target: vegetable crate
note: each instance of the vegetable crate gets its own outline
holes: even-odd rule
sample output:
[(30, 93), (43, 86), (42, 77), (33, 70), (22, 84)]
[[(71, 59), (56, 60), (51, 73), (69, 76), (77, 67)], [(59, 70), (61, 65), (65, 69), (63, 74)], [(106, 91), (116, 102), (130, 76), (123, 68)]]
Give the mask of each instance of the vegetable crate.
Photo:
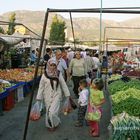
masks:
[(24, 100), (24, 99), (23, 86), (19, 86), (16, 91), (15, 97), (17, 102), (20, 102)]
[(8, 91), (10, 92), (8, 96), (4, 99), (4, 106), (3, 107), (5, 111), (7, 111), (11, 110), (14, 106), (15, 102), (14, 97), (15, 91), (14, 90), (10, 90), (12, 91)]

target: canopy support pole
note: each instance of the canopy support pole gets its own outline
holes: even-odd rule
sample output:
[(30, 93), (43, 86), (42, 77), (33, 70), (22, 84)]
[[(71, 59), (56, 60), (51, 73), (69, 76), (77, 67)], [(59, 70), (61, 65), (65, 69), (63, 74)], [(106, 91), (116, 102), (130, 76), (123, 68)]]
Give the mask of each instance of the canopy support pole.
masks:
[(29, 119), (31, 108), (33, 99), (35, 87), (37, 77), (39, 64), (40, 60), (40, 58), (43, 46), (44, 40), (46, 29), (48, 18), (48, 10), (45, 15), (44, 23), (43, 27), (42, 36), (40, 44), (39, 55), (37, 61), (34, 75), (34, 79), (32, 88), (31, 95), (29, 103), (27, 115), (26, 120), (24, 131), (23, 140), (26, 140), (27, 133), (29, 121)]

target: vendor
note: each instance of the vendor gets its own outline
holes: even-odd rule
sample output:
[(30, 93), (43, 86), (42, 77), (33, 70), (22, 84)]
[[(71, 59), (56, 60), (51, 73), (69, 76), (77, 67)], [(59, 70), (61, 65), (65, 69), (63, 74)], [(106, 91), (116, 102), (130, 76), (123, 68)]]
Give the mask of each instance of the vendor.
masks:
[(31, 63), (30, 64), (32, 65), (36, 62), (37, 58), (36, 53), (35, 55), (35, 50), (32, 50), (31, 55), (30, 53)]

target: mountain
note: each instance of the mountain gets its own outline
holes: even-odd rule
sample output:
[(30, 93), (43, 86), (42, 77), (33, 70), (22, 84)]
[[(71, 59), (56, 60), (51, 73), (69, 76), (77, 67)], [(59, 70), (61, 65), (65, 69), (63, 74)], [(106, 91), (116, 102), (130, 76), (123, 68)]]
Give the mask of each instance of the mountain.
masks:
[[(99, 40), (100, 36), (100, 19), (92, 17), (84, 17), (80, 18), (73, 18), (73, 24), (75, 36), (76, 39), (83, 40)], [(42, 31), (45, 14), (45, 12), (43, 11), (31, 11), (24, 10), (20, 11), (14, 11), (16, 14), (16, 22), (21, 23), (22, 23), (32, 30), (40, 35), (41, 35)], [(140, 29), (134, 29), (110, 28), (106, 28), (105, 37), (108, 38), (121, 38), (125, 39), (126, 38), (135, 39), (139, 39), (140, 35)], [(128, 20), (121, 22), (117, 22), (114, 20), (103, 20), (102, 25), (102, 37), (104, 37), (104, 28), (107, 27), (140, 27), (140, 18), (135, 18), (133, 19)], [(72, 32), (70, 19), (65, 18), (60, 15), (58, 15), (58, 18), (64, 20), (66, 23), (67, 28), (67, 32), (68, 38), (72, 38)], [(46, 31), (46, 37), (48, 37), (51, 23), (52, 21), (52, 17), (57, 13), (49, 13), (47, 30)], [(2, 14), (4, 15), (0, 15), (0, 20), (3, 21), (8, 21), (9, 15), (12, 13), (10, 12), (6, 13)]]

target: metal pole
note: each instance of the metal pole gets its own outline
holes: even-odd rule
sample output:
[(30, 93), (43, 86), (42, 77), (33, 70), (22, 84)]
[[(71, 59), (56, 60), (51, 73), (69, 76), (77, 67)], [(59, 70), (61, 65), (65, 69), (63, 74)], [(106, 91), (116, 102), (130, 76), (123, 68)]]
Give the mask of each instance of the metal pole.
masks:
[(73, 25), (72, 16), (70, 11), (70, 18), (71, 24), (72, 32), (74, 43), (74, 49), (76, 50), (75, 37)]
[[(108, 64), (107, 64), (105, 76), (105, 90), (107, 90), (107, 85), (108, 79), (107, 81), (108, 76), (107, 78), (108, 74)], [(107, 42), (106, 47), (106, 57), (108, 63), (108, 54), (107, 56), (108, 48), (108, 40), (105, 42)]]
[(104, 36), (103, 45), (104, 43), (102, 50), (104, 50), (106, 41), (106, 26), (104, 29)]
[[(99, 46), (99, 59), (101, 63), (101, 56), (102, 42), (102, 0), (101, 1), (100, 14), (100, 33)], [(98, 73), (100, 73), (98, 77), (102, 77), (101, 72), (101, 66), (98, 71)]]
[(34, 76), (34, 82), (33, 83), (31, 95), (29, 103), (28, 110), (27, 114), (25, 127), (24, 130), (23, 140), (26, 140), (27, 133), (29, 121), (29, 118), (31, 109), (33, 97), (34, 93), (35, 85), (37, 77), (39, 63), (42, 49), (44, 40), (44, 36), (45, 36), (46, 29), (48, 18), (48, 10), (45, 15), (44, 24), (42, 34), (41, 42), (40, 43), (39, 56), (38, 57), (36, 66)]
[(100, 40), (99, 53), (100, 54), (102, 47), (102, 0), (101, 0), (101, 4), (100, 13)]
[[(101, 9), (102, 8), (96, 8), (92, 9), (49, 9), (49, 12), (71, 12), (78, 13), (76, 12), (81, 13), (100, 13)], [(103, 8), (102, 9), (102, 13), (113, 13), (128, 14), (140, 14), (140, 11), (138, 7), (137, 9), (139, 10), (134, 9), (136, 8), (128, 10), (130, 8), (127, 8), (127, 11), (125, 8), (120, 10), (118, 10), (119, 8), (118, 9), (108, 8), (107, 9)], [(102, 5), (102, 0), (101, 2), (101, 7)]]
[[(15, 25), (20, 25), (24, 27), (32, 33), (40, 38), (42, 37), (36, 33), (26, 26), (24, 24), (20, 23), (15, 23)], [(0, 21), (0, 25), (7, 25), (11, 22), (4, 21)]]

